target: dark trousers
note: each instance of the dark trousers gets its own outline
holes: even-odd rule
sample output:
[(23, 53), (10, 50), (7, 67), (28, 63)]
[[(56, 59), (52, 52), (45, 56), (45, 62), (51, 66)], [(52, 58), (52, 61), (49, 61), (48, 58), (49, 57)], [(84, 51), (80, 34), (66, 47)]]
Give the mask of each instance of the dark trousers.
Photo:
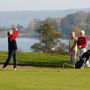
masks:
[(13, 50), (8, 52), (8, 57), (5, 63), (4, 64), (3, 68), (5, 68), (8, 64), (12, 56), (13, 56), (14, 64), (14, 68), (16, 68), (17, 64), (17, 59), (16, 61), (17, 54), (16, 56), (17, 50)]

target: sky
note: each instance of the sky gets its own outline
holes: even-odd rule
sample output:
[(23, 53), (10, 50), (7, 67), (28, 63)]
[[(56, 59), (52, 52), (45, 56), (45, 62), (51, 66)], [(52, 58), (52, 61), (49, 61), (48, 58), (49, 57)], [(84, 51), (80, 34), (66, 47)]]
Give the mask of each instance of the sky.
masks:
[(26, 11), (32, 10), (33, 12), (33, 10), (37, 11), (40, 10), (38, 11), (43, 10), (62, 10), (75, 9), (90, 8), (90, 0), (0, 0), (0, 11), (25, 11), (28, 10)]

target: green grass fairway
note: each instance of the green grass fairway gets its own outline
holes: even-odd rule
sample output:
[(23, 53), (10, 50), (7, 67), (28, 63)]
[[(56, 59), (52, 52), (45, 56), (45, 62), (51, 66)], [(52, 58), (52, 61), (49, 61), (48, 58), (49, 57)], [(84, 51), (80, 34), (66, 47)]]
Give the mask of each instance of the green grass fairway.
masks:
[(4, 71), (0, 71), (0, 90), (90, 90), (90, 69), (84, 68), (86, 69), (68, 69), (52, 68), (54, 69), (48, 68), (32, 68), (30, 69), (19, 69), (16, 71), (15, 71), (11, 69), (7, 69)]
[[(90, 90), (90, 68), (80, 69), (64, 68), (66, 69), (64, 69), (60, 67), (64, 64), (62, 63), (70, 63), (70, 57), (68, 56), (61, 55), (57, 55), (41, 53), (32, 53), (18, 52), (17, 60), (17, 64), (20, 65), (27, 65), (38, 66), (40, 67), (28, 68), (19, 68), (15, 71), (11, 68), (10, 67), (8, 68), (4, 71), (0, 70), (0, 90)], [(7, 52), (0, 52), (0, 63), (4, 63), (7, 58)], [(44, 67), (59, 67), (57, 68), (40, 68), (41, 66)], [(10, 64), (13, 64), (13, 61), (11, 60)]]

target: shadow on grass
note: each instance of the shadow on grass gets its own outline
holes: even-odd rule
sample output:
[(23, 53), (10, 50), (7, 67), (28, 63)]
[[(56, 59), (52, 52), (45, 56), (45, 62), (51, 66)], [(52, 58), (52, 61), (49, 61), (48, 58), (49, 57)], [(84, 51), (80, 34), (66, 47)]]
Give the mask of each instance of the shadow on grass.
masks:
[(43, 67), (63, 67), (64, 62), (65, 63), (69, 63), (70, 65), (70, 61), (59, 61), (47, 62), (35, 61), (21, 61), (17, 63), (19, 64), (17, 65), (24, 66), (30, 66)]

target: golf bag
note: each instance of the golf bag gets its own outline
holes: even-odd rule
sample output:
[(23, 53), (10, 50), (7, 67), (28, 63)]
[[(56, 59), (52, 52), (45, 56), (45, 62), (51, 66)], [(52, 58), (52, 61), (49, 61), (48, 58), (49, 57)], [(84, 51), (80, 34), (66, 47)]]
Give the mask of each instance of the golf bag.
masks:
[(85, 63), (89, 60), (90, 54), (90, 50), (88, 50), (88, 51), (84, 53), (78, 62), (76, 62), (75, 67), (75, 68), (79, 68), (84, 67)]

